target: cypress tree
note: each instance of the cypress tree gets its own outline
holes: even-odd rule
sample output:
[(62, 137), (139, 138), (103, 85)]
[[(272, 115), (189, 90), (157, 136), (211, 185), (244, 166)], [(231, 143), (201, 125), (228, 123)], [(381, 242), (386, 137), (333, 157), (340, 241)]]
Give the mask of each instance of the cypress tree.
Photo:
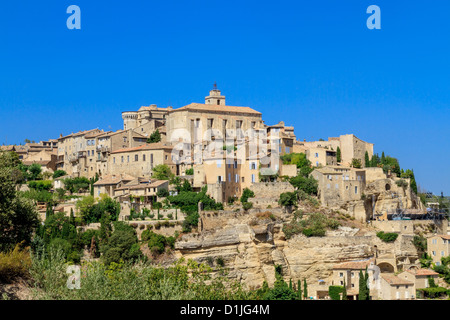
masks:
[(303, 296), (305, 300), (308, 298), (307, 283), (305, 277), (304, 280), (304, 285)]
[(298, 290), (297, 292), (298, 300), (302, 300), (302, 293), (301, 284), (301, 280), (299, 279), (297, 283)]
[(368, 282), (369, 274), (368, 276), (367, 266), (366, 268), (364, 278), (365, 282), (364, 280), (365, 288), (365, 300), (369, 300), (370, 298), (370, 289), (368, 284), (369, 280)]
[(366, 150), (365, 155), (365, 161), (364, 166), (366, 167), (370, 167), (370, 162), (368, 153)]
[(293, 288), (292, 279), (290, 279), (289, 285), (289, 289), (292, 290), (293, 290)]
[(346, 285), (345, 278), (344, 279), (344, 283), (343, 287), (342, 300), (348, 300), (347, 295)]
[(383, 164), (384, 165), (386, 161), (385, 154), (383, 150), (381, 158), (381, 164)]
[(358, 300), (366, 300), (365, 279), (365, 278), (363, 274), (362, 269), (361, 269), (359, 273), (359, 289)]
[(341, 151), (339, 146), (337, 147), (336, 156), (337, 162), (341, 162)]

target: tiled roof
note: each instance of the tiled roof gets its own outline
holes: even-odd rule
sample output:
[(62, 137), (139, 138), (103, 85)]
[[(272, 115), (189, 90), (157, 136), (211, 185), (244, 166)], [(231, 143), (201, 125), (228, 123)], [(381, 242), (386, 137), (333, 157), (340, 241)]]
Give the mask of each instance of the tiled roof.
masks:
[(388, 284), (393, 285), (414, 285), (414, 283), (391, 274), (382, 273), (381, 276)]
[(146, 179), (144, 180), (140, 178), (139, 177), (139, 181), (137, 184), (136, 181), (132, 181), (121, 187), (116, 189), (117, 190), (125, 190), (132, 189), (130, 190), (137, 189), (152, 188), (159, 187), (159, 186), (168, 182), (168, 180), (150, 180), (150, 181)]
[(111, 154), (127, 152), (141, 151), (148, 150), (152, 150), (169, 149), (173, 149), (173, 147), (165, 145), (159, 142), (160, 143), (145, 144), (141, 146), (121, 149), (111, 152)]
[(432, 270), (426, 269), (420, 269), (416, 270), (408, 270), (406, 271), (414, 275), (419, 276), (429, 276), (438, 275), (438, 273)]
[(171, 112), (184, 111), (186, 110), (191, 111), (189, 110), (196, 111), (206, 111), (204, 112), (213, 111), (225, 112), (236, 113), (246, 113), (258, 115), (261, 115), (262, 113), (255, 110), (249, 107), (227, 106), (207, 104), (192, 103), (190, 104), (185, 106), (177, 109), (172, 110)]
[(122, 181), (131, 181), (137, 178), (127, 174), (118, 174), (116, 175), (107, 175), (101, 178), (101, 179), (94, 183), (94, 185), (100, 185), (117, 184)]
[(366, 259), (368, 260), (358, 261), (351, 261), (338, 264), (334, 265), (333, 268), (334, 269), (356, 270), (363, 270), (371, 264), (372, 261), (373, 263), (373, 259)]
[(435, 235), (442, 238), (443, 239), (450, 240), (450, 235)]

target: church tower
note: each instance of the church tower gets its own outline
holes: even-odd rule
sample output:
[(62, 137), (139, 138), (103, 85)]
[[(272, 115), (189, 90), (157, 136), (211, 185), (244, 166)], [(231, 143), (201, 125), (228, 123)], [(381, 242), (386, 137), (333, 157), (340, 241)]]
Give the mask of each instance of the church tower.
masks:
[(205, 97), (205, 104), (226, 106), (225, 105), (225, 96), (223, 96), (221, 95), (221, 91), (217, 89), (217, 85), (215, 82), (213, 90), (210, 91), (210, 95)]

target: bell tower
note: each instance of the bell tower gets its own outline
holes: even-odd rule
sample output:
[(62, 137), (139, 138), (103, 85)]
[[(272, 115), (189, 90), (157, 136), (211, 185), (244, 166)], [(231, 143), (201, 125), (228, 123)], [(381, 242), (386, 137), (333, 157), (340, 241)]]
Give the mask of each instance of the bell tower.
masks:
[(217, 89), (217, 85), (215, 82), (214, 85), (213, 90), (210, 91), (210, 95), (205, 97), (205, 104), (226, 106), (225, 105), (225, 96), (223, 96), (221, 95), (221, 91)]

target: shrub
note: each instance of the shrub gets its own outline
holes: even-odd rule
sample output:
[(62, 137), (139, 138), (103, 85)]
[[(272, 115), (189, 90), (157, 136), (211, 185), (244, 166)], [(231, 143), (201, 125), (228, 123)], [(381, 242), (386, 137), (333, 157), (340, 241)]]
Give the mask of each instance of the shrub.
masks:
[(289, 181), (297, 190), (301, 190), (304, 192), (309, 195), (316, 195), (318, 191), (318, 181), (316, 180), (312, 177), (305, 177), (301, 175), (296, 176), (292, 178), (291, 177)]
[(251, 202), (245, 202), (241, 204), (243, 205), (242, 206), (244, 210), (248, 210), (252, 208), (253, 207), (253, 203)]
[(340, 294), (344, 291), (344, 287), (342, 286), (329, 286), (329, 295), (332, 300), (340, 300)]
[(243, 203), (244, 203), (248, 202), (248, 198), (251, 198), (255, 196), (254, 192), (248, 188), (244, 188), (244, 189), (240, 198), (240, 202)]
[(393, 242), (397, 239), (398, 235), (397, 233), (386, 233), (382, 231), (376, 233), (377, 237), (379, 237), (382, 241), (387, 242)]
[(29, 273), (29, 269), (31, 265), (31, 260), (30, 255), (29, 248), (21, 249), (18, 243), (13, 250), (4, 253), (0, 252), (0, 283), (8, 283), (19, 277), (27, 277)]
[(217, 257), (216, 260), (216, 264), (221, 267), (224, 267), (224, 263), (225, 265), (223, 258), (221, 257)]

